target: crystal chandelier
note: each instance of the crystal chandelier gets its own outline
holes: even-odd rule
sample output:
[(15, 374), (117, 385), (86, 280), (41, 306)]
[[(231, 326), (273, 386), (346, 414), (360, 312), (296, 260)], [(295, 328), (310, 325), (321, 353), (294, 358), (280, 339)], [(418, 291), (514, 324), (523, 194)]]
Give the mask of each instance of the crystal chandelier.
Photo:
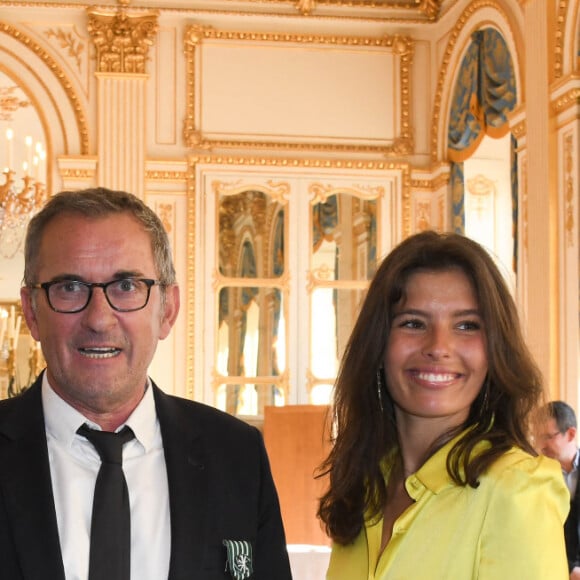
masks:
[(18, 177), (14, 169), (13, 148), (15, 135), (13, 129), (7, 128), (5, 136), (6, 140), (7, 164), (3, 171), (4, 182), (0, 184), (0, 254), (6, 258), (13, 258), (22, 247), (27, 225), (32, 216), (40, 209), (46, 200), (46, 188), (40, 177), (45, 174), (45, 165), (46, 153), (41, 143), (37, 142), (33, 150), (33, 138), (29, 136), (24, 137), (23, 159), (21, 160), (22, 176)]

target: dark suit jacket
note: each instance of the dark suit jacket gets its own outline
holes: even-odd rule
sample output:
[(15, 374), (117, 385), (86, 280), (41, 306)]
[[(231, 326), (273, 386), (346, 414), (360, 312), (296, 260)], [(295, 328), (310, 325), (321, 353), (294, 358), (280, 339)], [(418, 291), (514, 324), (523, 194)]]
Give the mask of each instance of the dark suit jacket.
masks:
[(580, 481), (578, 481), (575, 493), (571, 500), (570, 511), (564, 525), (564, 529), (568, 564), (570, 572), (575, 567), (580, 565)]
[[(226, 414), (204, 405), (165, 394), (154, 385), (154, 396), (162, 434), (169, 486), (171, 533), (170, 580), (221, 580), (232, 577), (225, 572), (226, 552), (222, 544), (223, 539), (252, 541), (254, 580), (288, 580), (291, 576), (278, 500), (261, 435), (256, 429)], [(0, 579), (5, 580), (65, 580), (51, 482), (39, 378), (31, 388), (18, 397), (0, 402)]]

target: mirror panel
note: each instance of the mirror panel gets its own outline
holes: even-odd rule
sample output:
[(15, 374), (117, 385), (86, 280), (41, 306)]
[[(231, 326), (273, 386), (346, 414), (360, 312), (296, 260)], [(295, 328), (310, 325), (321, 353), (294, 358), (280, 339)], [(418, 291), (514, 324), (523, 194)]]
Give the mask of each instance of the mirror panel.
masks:
[(263, 416), (264, 408), (267, 405), (283, 406), (285, 403), (285, 396), (283, 388), (279, 385), (271, 383), (227, 383), (219, 384), (216, 391), (216, 407), (233, 415), (242, 416), (254, 416), (259, 415)]
[(312, 204), (312, 246), (311, 265), (313, 277), (322, 280), (349, 280), (358, 281), (371, 279), (376, 269), (377, 247), (377, 229), (376, 225), (377, 199), (364, 199), (349, 193), (331, 193)]
[(356, 319), (365, 289), (349, 289), (326, 287), (318, 287), (311, 294), (310, 342), (311, 346), (310, 359), (310, 368), (314, 379), (324, 379), (333, 381), (337, 374), (340, 361)]
[(243, 376), (247, 377), (268, 376), (278, 376), (284, 372), (286, 367), (286, 329), (283, 294), (279, 288), (230, 286), (222, 288), (219, 292), (218, 343), (216, 371), (223, 376)]
[(218, 253), (219, 273), (223, 276), (239, 278), (277, 278), (283, 275), (285, 270), (285, 210), (278, 200), (263, 192), (252, 190), (245, 190), (235, 194), (219, 194)]

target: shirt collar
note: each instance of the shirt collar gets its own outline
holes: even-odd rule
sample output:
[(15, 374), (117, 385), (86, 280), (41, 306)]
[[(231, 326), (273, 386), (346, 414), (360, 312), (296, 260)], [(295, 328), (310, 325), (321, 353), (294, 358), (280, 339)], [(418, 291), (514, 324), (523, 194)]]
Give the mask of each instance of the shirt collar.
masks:
[[(75, 438), (77, 430), (82, 424), (87, 423), (90, 427), (100, 429), (100, 427), (88, 419), (65, 401), (52, 389), (47, 377), (47, 373), (44, 373), (42, 381), (42, 402), (47, 434), (69, 447)], [(146, 453), (152, 448), (158, 425), (151, 382), (148, 378), (145, 394), (125, 423), (118, 428), (120, 429), (125, 425), (130, 426), (134, 433), (136, 439), (143, 447)]]
[[(447, 468), (447, 458), (453, 446), (466, 434), (467, 429), (449, 441), (432, 455), (418, 471), (406, 479), (416, 478), (420, 483), (431, 491), (436, 494), (448, 487), (456, 485), (449, 474)], [(485, 449), (490, 445), (488, 441), (479, 441), (473, 450), (473, 454), (476, 455)]]
[(578, 469), (579, 464), (580, 460), (580, 448), (576, 453), (576, 454), (573, 461), (572, 468), (573, 471), (577, 471)]

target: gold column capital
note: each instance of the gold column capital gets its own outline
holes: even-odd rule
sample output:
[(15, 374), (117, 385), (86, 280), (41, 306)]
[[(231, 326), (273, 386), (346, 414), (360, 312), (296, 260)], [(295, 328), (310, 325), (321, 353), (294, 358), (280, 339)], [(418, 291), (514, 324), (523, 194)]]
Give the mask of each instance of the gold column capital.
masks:
[(126, 9), (128, 1), (122, 0), (117, 12), (105, 12), (94, 9), (88, 9), (88, 32), (96, 48), (97, 72), (104, 73), (113, 73), (144, 74), (146, 62), (148, 58), (148, 48), (154, 44), (154, 38), (158, 29), (158, 11), (153, 11), (142, 14), (129, 14)]

